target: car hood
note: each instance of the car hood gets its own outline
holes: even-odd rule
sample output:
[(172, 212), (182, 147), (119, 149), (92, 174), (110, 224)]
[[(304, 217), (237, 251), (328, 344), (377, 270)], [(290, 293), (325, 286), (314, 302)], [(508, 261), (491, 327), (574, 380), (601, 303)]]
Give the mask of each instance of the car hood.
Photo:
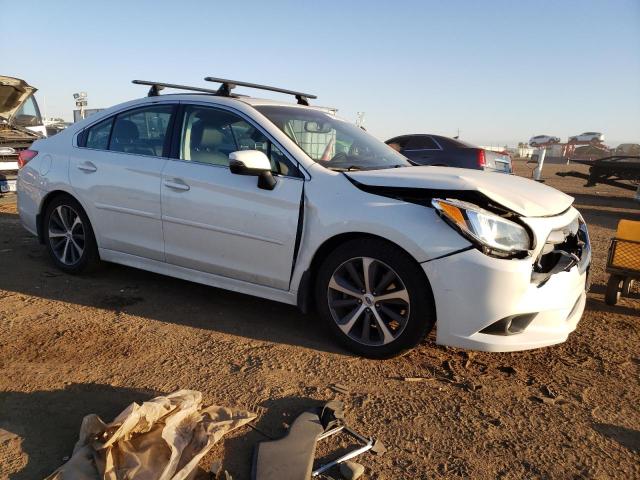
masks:
[(4, 76), (0, 76), (0, 117), (4, 118), (5, 120), (10, 121), (12, 117), (15, 113), (30, 96), (37, 91), (37, 89), (29, 85), (23, 80), (11, 77)]
[(537, 217), (550, 216), (562, 213), (572, 205), (574, 198), (555, 189), (534, 181), (513, 175), (485, 172), (476, 170), (444, 167), (418, 166), (412, 167), (365, 171), (346, 172), (345, 175), (356, 182), (371, 187), (384, 187), (422, 189), (439, 192), (445, 197), (456, 191), (475, 191), (480, 193), (506, 208), (526, 217)]

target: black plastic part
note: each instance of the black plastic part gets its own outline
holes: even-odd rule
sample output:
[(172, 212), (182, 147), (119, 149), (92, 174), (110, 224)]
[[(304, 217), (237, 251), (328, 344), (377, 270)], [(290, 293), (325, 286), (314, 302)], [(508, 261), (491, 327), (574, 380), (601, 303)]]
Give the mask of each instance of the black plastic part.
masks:
[(301, 242), (303, 228), (304, 222), (304, 208), (305, 188), (305, 184), (303, 181), (301, 195), (299, 206), (299, 210), (297, 226), (296, 231), (296, 236), (294, 244), (294, 249), (291, 268), (290, 277), (290, 283), (293, 276), (294, 271), (297, 260)]
[(515, 315), (506, 317), (492, 324), (480, 331), (480, 333), (504, 336), (508, 336), (522, 333), (538, 314), (536, 313), (529, 313), (531, 314)]
[(276, 179), (270, 171), (262, 171), (258, 176), (258, 187), (265, 190), (273, 190), (277, 183)]
[(231, 90), (238, 86), (258, 89), (282, 93), (295, 96), (299, 104), (309, 106), (308, 99), (316, 99), (317, 96), (301, 92), (270, 86), (245, 82), (214, 77), (207, 77), (203, 80), (222, 84), (218, 90), (216, 95), (231, 96)]
[(520, 217), (516, 213), (496, 203), (481, 192), (474, 190), (455, 190), (435, 189), (404, 187), (394, 187), (367, 185), (359, 182), (343, 171), (346, 178), (357, 188), (367, 193), (399, 200), (424, 206), (430, 208), (434, 208), (430, 202), (435, 198), (453, 198), (475, 204), (483, 208), (513, 221)]
[(310, 270), (306, 270), (303, 274), (298, 288), (297, 299), (297, 305), (300, 310), (305, 314), (309, 312), (312, 302), (312, 290), (310, 287)]
[(218, 92), (215, 90), (198, 87), (187, 86), (183, 85), (160, 82), (156, 82), (143, 80), (133, 80), (132, 83), (139, 85), (146, 85), (151, 86), (148, 96), (154, 96), (159, 95), (159, 91), (165, 88), (169, 88), (182, 90), (193, 91), (204, 93), (216, 94)]
[(340, 401), (334, 400), (328, 402), (323, 406), (319, 416), (325, 431), (329, 430), (343, 423), (344, 419), (344, 404)]
[(165, 87), (161, 85), (154, 85), (156, 84), (152, 85), (148, 93), (148, 97), (150, 97), (159, 96), (161, 89), (162, 91)]
[(277, 183), (277, 179), (273, 176), (272, 171), (252, 169), (246, 167), (242, 162), (235, 160), (231, 160), (229, 163), (229, 169), (231, 173), (239, 175), (252, 176), (258, 176), (258, 181), (257, 186), (262, 189), (269, 190), (273, 190)]

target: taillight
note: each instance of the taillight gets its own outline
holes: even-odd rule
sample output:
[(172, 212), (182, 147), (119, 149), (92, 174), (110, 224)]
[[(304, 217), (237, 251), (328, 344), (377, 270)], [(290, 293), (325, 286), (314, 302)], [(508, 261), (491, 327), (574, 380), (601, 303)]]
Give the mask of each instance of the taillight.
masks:
[(486, 165), (485, 151), (482, 149), (478, 149), (477, 152), (477, 163), (479, 167), (484, 168)]
[(24, 167), (27, 163), (35, 157), (38, 153), (37, 151), (27, 149), (20, 152), (19, 151), (18, 160), (18, 167), (19, 169)]

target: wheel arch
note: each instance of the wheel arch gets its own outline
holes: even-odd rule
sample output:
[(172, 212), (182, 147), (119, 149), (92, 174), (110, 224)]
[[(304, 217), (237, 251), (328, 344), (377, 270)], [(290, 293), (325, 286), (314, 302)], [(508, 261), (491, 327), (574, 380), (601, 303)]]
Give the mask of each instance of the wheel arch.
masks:
[[(345, 232), (333, 236), (327, 239), (317, 248), (307, 269), (302, 275), (301, 279), (298, 286), (297, 297), (297, 306), (303, 313), (307, 313), (315, 307), (313, 295), (317, 273), (324, 260), (340, 245), (348, 241), (360, 239), (375, 239), (388, 244), (398, 249), (408, 256), (415, 264), (419, 266), (419, 262), (404, 248), (396, 243), (378, 235), (362, 232)], [(433, 299), (433, 293), (427, 276), (423, 269), (419, 268), (424, 278), (430, 294)]]
[(81, 200), (71, 192), (63, 189), (56, 189), (47, 193), (40, 202), (40, 207), (39, 211), (36, 215), (36, 221), (37, 235), (38, 239), (41, 244), (45, 244), (44, 233), (44, 216), (47, 208), (50, 203), (57, 198), (64, 196), (70, 197), (79, 203), (82, 208), (89, 219), (90, 224), (89, 227), (93, 230), (92, 222), (87, 209)]

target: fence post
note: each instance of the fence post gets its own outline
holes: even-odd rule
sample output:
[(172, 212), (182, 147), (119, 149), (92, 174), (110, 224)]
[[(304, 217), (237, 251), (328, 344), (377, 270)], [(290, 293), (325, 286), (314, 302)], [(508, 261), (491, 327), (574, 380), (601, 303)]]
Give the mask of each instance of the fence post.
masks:
[(546, 153), (546, 148), (537, 149), (536, 153), (533, 154), (537, 156), (537, 166), (534, 171), (534, 180), (539, 182), (543, 181), (542, 178), (542, 171), (545, 157)]

